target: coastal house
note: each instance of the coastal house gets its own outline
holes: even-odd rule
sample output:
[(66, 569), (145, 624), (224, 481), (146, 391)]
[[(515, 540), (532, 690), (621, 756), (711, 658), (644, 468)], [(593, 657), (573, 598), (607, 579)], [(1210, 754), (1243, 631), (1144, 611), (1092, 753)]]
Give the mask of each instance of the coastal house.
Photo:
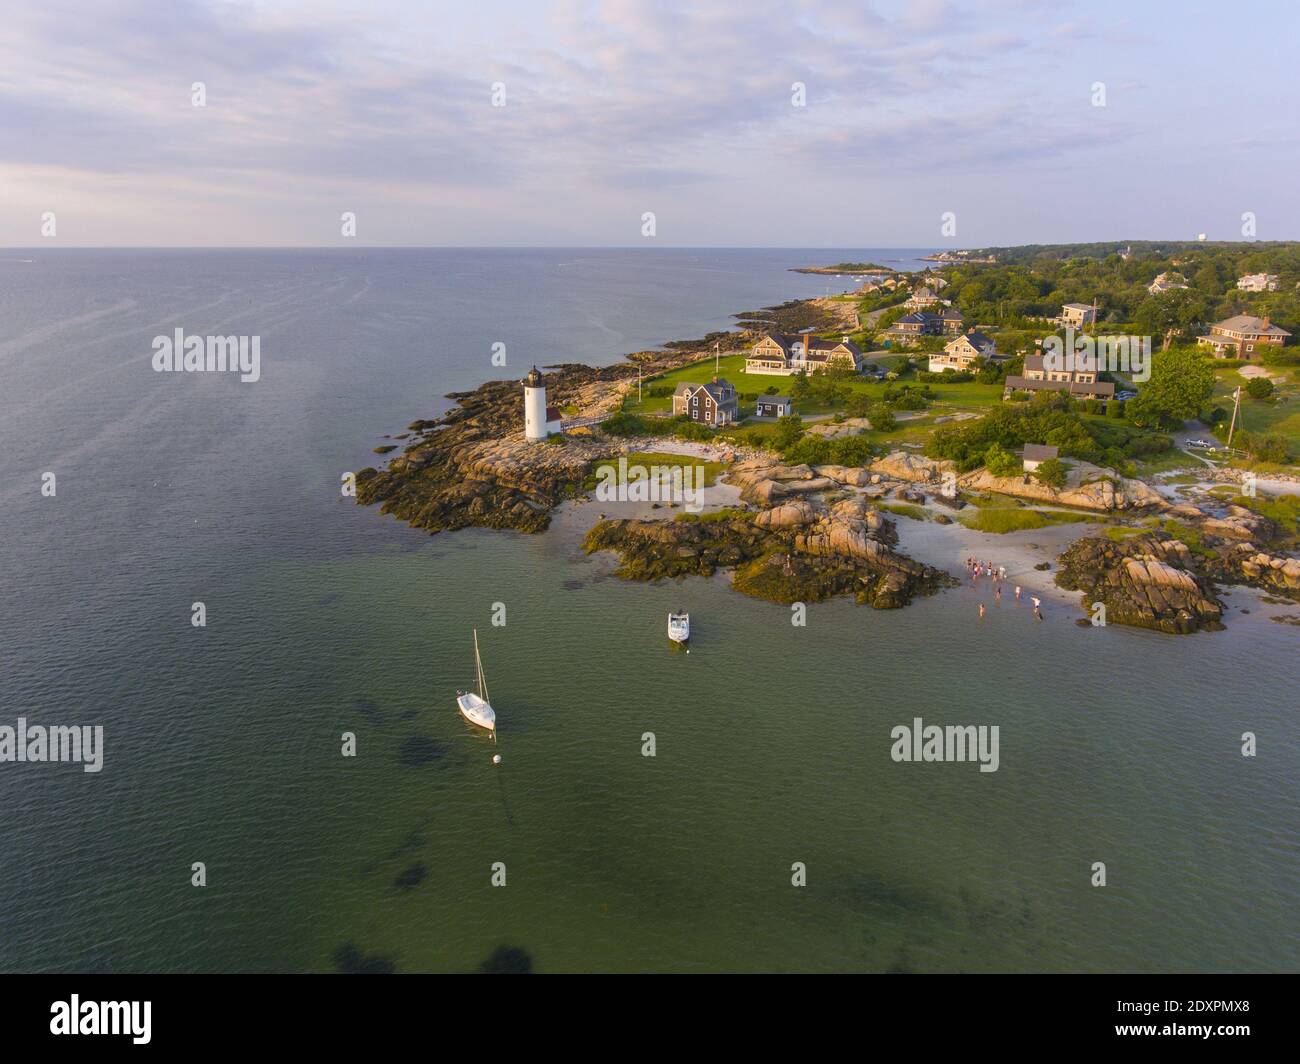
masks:
[(1235, 285), (1240, 291), (1253, 292), (1277, 291), (1279, 286), (1279, 274), (1257, 273), (1239, 277)]
[(1149, 294), (1156, 295), (1175, 289), (1185, 289), (1189, 287), (1184, 276), (1176, 271), (1167, 271), (1158, 275), (1148, 287)]
[(963, 332), (964, 318), (960, 311), (953, 307), (947, 307), (940, 314), (940, 332), (949, 335), (958, 335)]
[(1025, 472), (1031, 472), (1037, 469), (1042, 462), (1059, 457), (1059, 448), (1054, 446), (1026, 443), (1023, 450), (1022, 463)]
[(881, 339), (904, 344), (912, 343), (921, 336), (941, 335), (943, 331), (943, 320), (941, 316), (927, 311), (917, 311), (899, 318), (890, 326), (879, 334)]
[(678, 384), (673, 397), (673, 415), (686, 414), (691, 420), (717, 428), (734, 422), (738, 415), (738, 396), (735, 388), (723, 379), (715, 377), (709, 382), (700, 384), (684, 382)]
[(1270, 322), (1269, 318), (1242, 314), (1231, 317), (1212, 325), (1208, 334), (1197, 337), (1199, 344), (1212, 346), (1215, 358), (1233, 358), (1248, 360), (1259, 357), (1265, 347), (1283, 345), (1291, 334)]
[(792, 401), (789, 397), (770, 395), (760, 395), (756, 402), (756, 416), (763, 417), (774, 417), (790, 416), (794, 413)]
[(989, 359), (997, 357), (994, 342), (981, 332), (973, 329), (946, 344), (941, 354), (932, 354), (929, 359), (928, 368), (930, 372), (967, 371), (971, 369), (974, 362), (977, 358)]
[(837, 341), (820, 338), (810, 333), (790, 334), (771, 332), (763, 335), (751, 348), (746, 356), (746, 373), (781, 375), (792, 375), (800, 372), (813, 373), (832, 368), (850, 369), (856, 372), (862, 368), (863, 354), (856, 344), (844, 337)]
[(924, 310), (939, 304), (939, 296), (930, 287), (921, 287), (908, 298), (904, 305), (910, 310)]
[(1110, 400), (1115, 395), (1115, 385), (1111, 382), (1099, 381), (1096, 369), (1048, 367), (1044, 355), (1040, 352), (1025, 356), (1023, 374), (1006, 377), (1004, 392), (1004, 399), (1019, 391), (1035, 393), (1042, 391), (1053, 391), (1066, 393), (1073, 398)]
[(1096, 322), (1096, 311), (1092, 305), (1077, 303), (1064, 304), (1056, 323), (1065, 326), (1070, 326), (1076, 328), (1083, 328)]

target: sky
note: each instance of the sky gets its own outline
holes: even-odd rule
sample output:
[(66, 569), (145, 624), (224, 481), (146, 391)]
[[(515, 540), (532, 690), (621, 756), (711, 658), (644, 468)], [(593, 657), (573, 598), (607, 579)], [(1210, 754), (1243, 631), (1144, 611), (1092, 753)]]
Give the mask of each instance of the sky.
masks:
[[(8, 246), (632, 246), (957, 247), (1119, 239), (1242, 239), (1242, 214), (1252, 213), (1258, 239), (1300, 239), (1300, 81), (1289, 58), (1300, 41), (1300, 4), (1292, 0), (1124, 0), (910, 0), (692, 0), (458, 0), (454, 3), (386, 0), (10, 0), (0, 12), (0, 244)], [(355, 235), (344, 235), (344, 212), (355, 215)]]

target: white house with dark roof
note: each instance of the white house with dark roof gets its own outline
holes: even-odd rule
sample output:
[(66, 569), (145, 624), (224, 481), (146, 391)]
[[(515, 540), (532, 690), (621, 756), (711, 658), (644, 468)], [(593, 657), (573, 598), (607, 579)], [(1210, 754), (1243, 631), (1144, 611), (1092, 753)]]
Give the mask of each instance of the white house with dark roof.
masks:
[(720, 427), (734, 422), (738, 415), (738, 396), (735, 388), (723, 379), (714, 377), (711, 382), (701, 383), (682, 382), (678, 384), (673, 397), (673, 415), (686, 414), (691, 420), (715, 427)]

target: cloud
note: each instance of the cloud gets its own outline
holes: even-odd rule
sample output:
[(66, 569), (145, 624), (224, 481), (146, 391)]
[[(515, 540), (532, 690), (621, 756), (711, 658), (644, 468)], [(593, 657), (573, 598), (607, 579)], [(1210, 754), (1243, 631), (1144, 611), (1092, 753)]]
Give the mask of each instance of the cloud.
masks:
[[(315, 210), (342, 198), (377, 209), (399, 203), (412, 213), (406, 233), (440, 243), (448, 219), (422, 219), (414, 205), (455, 205), (457, 240), (505, 219), (524, 228), (545, 204), (549, 218), (534, 231), (563, 232), (570, 211), (576, 235), (632, 209), (627, 199), (650, 192), (680, 198), (682, 212), (702, 217), (721, 188), (734, 202), (778, 201), (813, 173), (849, 203), (863, 177), (916, 175), (958, 182), (996, 172), (1014, 183), (1025, 169), (1079, 170), (1085, 152), (1136, 153), (1144, 136), (1176, 119), (1164, 84), (1158, 106), (1139, 82), (1104, 112), (1088, 107), (1088, 87), (1106, 67), (1124, 69), (1119, 87), (1148, 65), (1114, 50), (1150, 38), (1131, 7), (1078, 19), (1064, 2), (909, 0), (751, 0), (745, 4), (649, 0), (566, 0), (546, 6), (486, 0), (467, 8), (343, 0), (123, 0), (115, 5), (59, 0), (6, 13), (8, 33), (0, 40), (0, 123), (6, 131), (6, 168), (18, 187), (33, 189), (47, 173), (83, 207), (101, 201), (105, 232), (115, 211), (123, 211), (123, 243), (149, 228), (149, 220), (131, 216), (141, 197), (124, 198), (125, 177), (166, 201), (159, 215), (201, 211), (210, 188), (246, 205), (250, 218), (232, 235), (224, 218), (224, 243), (271, 232), (293, 243), (283, 204), (296, 193)], [(1205, 116), (1186, 117), (1184, 137), (1210, 128)], [(191, 107), (190, 85), (205, 82), (207, 107)], [(793, 83), (806, 84), (807, 107), (791, 106)], [(507, 106), (491, 106), (492, 83), (505, 83)], [(1244, 143), (1258, 138), (1253, 125), (1235, 132)]]

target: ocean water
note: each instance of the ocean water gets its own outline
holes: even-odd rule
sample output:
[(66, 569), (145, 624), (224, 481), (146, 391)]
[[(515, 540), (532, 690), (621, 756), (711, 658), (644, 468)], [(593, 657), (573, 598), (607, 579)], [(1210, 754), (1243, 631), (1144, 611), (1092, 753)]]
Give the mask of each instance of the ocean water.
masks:
[[(1119, 628), (1078, 629), (1061, 599), (1041, 624), (1007, 601), (976, 625), (969, 586), (884, 613), (837, 601), (810, 607), (807, 627), (792, 627), (788, 610), (731, 593), (724, 578), (645, 587), (613, 578), (614, 559), (578, 549), (592, 512), (569, 507), (542, 537), (475, 530), (430, 538), (339, 495), (340, 473), (374, 463), (384, 436), (446, 409), (443, 393), (554, 361), (611, 361), (624, 353), (729, 325), (731, 313), (845, 286), (787, 267), (853, 258), (915, 263), (916, 250), (0, 251), (0, 723), (102, 724), (105, 768), (0, 763), (0, 969), (71, 971), (475, 971), (486, 963), (551, 971), (1049, 971), (1294, 970), (1300, 966), (1300, 740), (1295, 628), (1269, 622), (1257, 595), (1236, 591), (1229, 631), (1181, 638)], [(262, 380), (151, 371), (151, 341), (175, 330), (261, 336)], [(893, 763), (889, 730), (918, 716), (928, 723), (999, 725), (1001, 767)], [(459, 720), (453, 694), (473, 678), (471, 628), (477, 627), (501, 728), (497, 748)], [(900, 528), (914, 555), (957, 571), (965, 544), (937, 526)], [(692, 611), (692, 653), (669, 652), (663, 617), (673, 607)], [(1241, 757), (1242, 732), (1258, 735), (1259, 757)], [(357, 734), (358, 757), (340, 756), (342, 732)], [(1107, 864), (1107, 887), (1089, 885), (1095, 861)], [(492, 343), (506, 344), (508, 367), (491, 366)], [(192, 863), (206, 864), (207, 887), (191, 886)], [(191, 603), (202, 601), (208, 626), (191, 626)], [(56, 497), (40, 494), (44, 472), (57, 475)], [(807, 886), (791, 886), (793, 863), (807, 866)]]

